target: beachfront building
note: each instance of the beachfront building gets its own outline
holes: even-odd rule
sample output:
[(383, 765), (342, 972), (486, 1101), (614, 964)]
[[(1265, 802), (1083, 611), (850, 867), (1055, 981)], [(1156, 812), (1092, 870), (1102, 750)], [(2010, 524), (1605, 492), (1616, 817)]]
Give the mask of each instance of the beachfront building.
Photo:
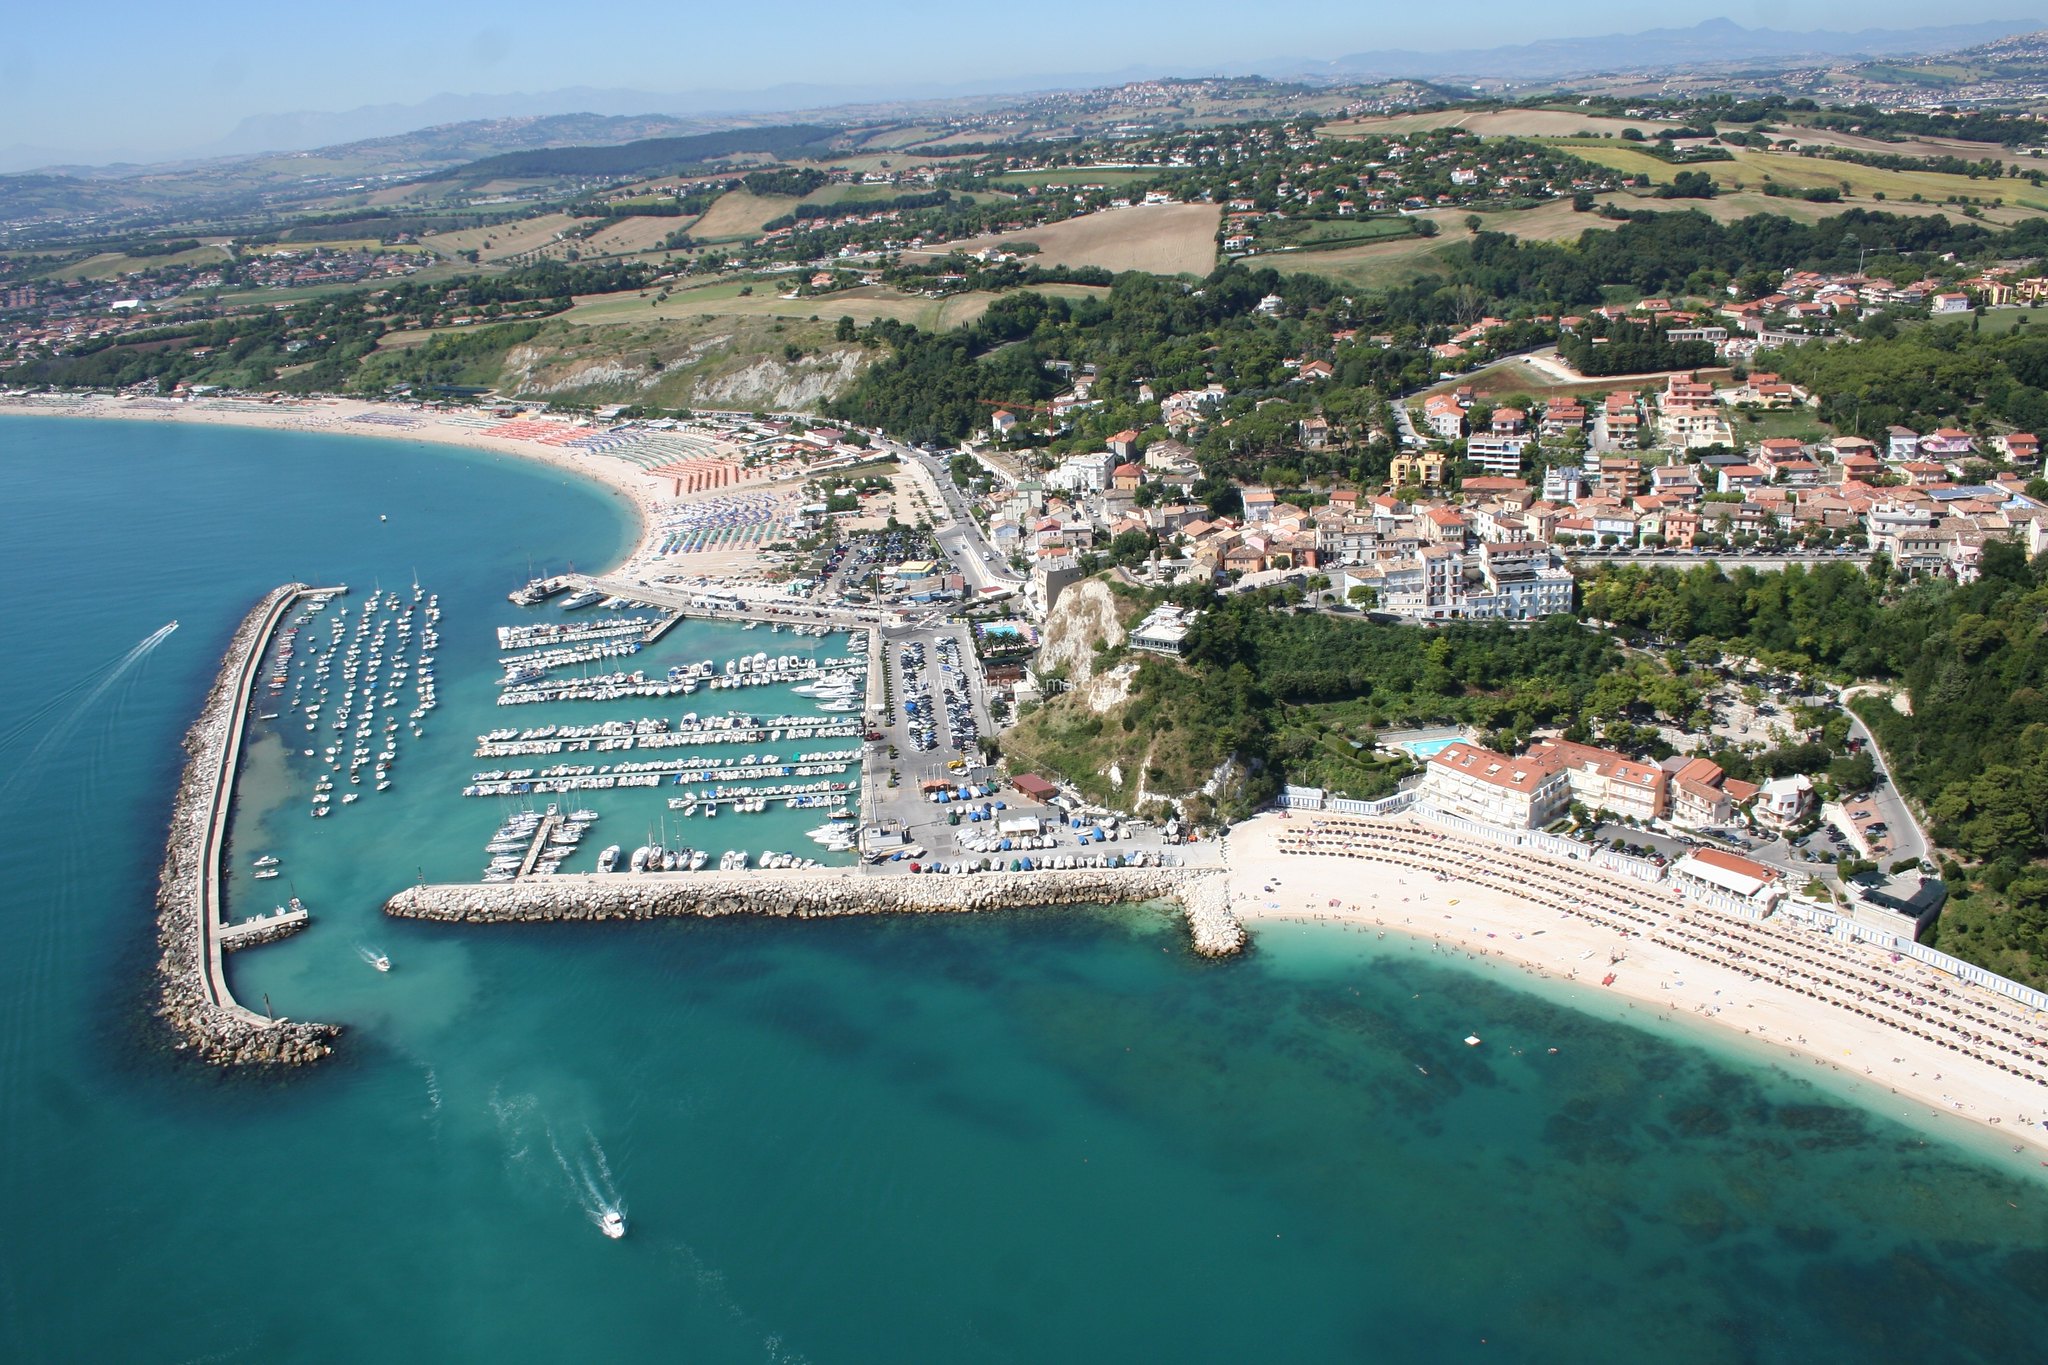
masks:
[(1671, 866), (1671, 877), (1681, 890), (1701, 894), (1733, 896), (1763, 908), (1767, 907), (1784, 893), (1782, 873), (1754, 861), (1714, 849), (1697, 849)]
[(1750, 784), (1727, 778), (1723, 769), (1710, 759), (1696, 757), (1689, 759), (1674, 758), (1666, 761), (1668, 794), (1667, 817), (1671, 824), (1685, 828), (1704, 828), (1725, 824), (1734, 817), (1735, 809), (1757, 795), (1758, 788)]
[(1647, 822), (1665, 815), (1667, 804), (1666, 774), (1658, 765), (1638, 761), (1620, 753), (1560, 739), (1548, 739), (1531, 747), (1527, 757), (1551, 763), (1565, 771), (1573, 800), (1591, 810)]
[(1460, 741), (1444, 748), (1428, 760), (1421, 788), (1424, 801), (1442, 811), (1487, 824), (1518, 829), (1542, 828), (1565, 813), (1572, 798), (1570, 780), (1552, 758), (1512, 757)]

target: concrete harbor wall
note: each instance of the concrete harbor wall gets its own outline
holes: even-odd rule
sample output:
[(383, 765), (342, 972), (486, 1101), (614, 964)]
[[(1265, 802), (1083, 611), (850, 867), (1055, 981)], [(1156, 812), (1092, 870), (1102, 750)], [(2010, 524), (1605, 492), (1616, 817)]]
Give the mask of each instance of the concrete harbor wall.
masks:
[(1243, 949), (1247, 936), (1229, 906), (1222, 874), (1210, 868), (1086, 869), (968, 876), (928, 875), (877, 876), (843, 868), (813, 870), (552, 876), (491, 884), (427, 884), (406, 888), (386, 902), (385, 913), (398, 917), (463, 923), (638, 919), (684, 916), (763, 915), (794, 918), (820, 918), (840, 915), (946, 913), (1170, 900), (1183, 907), (1195, 950), (1209, 957), (1229, 956)]
[(240, 1007), (229, 990), (224, 971), (220, 885), (228, 822), (242, 735), (262, 655), (279, 621), (308, 588), (290, 583), (267, 594), (239, 624), (198, 715), (182, 741), (189, 757), (174, 801), (157, 897), (160, 999), (157, 1011), (185, 1048), (214, 1065), (305, 1064), (329, 1055), (338, 1027), (274, 1018)]

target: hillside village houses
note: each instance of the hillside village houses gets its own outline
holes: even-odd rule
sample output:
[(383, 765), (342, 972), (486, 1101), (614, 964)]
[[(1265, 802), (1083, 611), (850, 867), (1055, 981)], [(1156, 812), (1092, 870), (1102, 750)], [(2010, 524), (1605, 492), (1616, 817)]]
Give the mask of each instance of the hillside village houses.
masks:
[[(1848, 435), (1820, 441), (1770, 436), (1741, 449), (1693, 447), (1700, 431), (1726, 431), (1730, 408), (1810, 402), (1810, 396), (1765, 371), (1734, 381), (1674, 373), (1659, 386), (1486, 409), (1468, 436), (1478, 399), (1465, 385), (1421, 399), (1418, 441), (1392, 458), (1385, 493), (1335, 486), (1295, 503), (1278, 489), (1242, 487), (1240, 511), (1221, 517), (1187, 501), (1202, 472), (1195, 448), (1176, 437), (1120, 430), (1100, 449), (1074, 453), (989, 491), (982, 505), (993, 544), (1025, 565), (1103, 549), (1122, 530), (1144, 531), (1174, 576), (1224, 580), (1280, 572), (1329, 574), (1337, 601), (1356, 601), (1363, 587), (1377, 611), (1414, 620), (1529, 619), (1572, 609), (1572, 579), (1564, 558), (1579, 548), (1722, 550), (1755, 540), (1847, 544), (1886, 553), (1901, 573), (1972, 579), (1986, 541), (2008, 537), (2036, 547), (2048, 542), (2047, 512), (2021, 486), (2041, 460), (2036, 435), (2017, 431), (1986, 440), (1960, 429), (1891, 430), (1882, 446)], [(1229, 401), (1220, 385), (1173, 395), (1202, 429)], [(1627, 417), (1643, 415), (1674, 438), (1669, 446), (1636, 451)], [(1311, 415), (1294, 428), (1304, 449), (1331, 441), (1328, 419)], [(2007, 461), (2014, 469), (1983, 478), (1986, 460)]]

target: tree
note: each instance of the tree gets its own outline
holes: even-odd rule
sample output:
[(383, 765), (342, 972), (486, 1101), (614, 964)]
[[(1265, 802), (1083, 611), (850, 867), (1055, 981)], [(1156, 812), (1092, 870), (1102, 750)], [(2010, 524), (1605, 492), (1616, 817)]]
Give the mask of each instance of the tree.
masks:
[(1113, 563), (1126, 566), (1142, 563), (1150, 552), (1153, 542), (1149, 533), (1135, 529), (1121, 532), (1112, 539), (1108, 548), (1109, 556)]
[(1827, 774), (1829, 782), (1843, 795), (1867, 792), (1877, 784), (1877, 773), (1874, 759), (1867, 752), (1837, 757), (1830, 762)]
[(1368, 584), (1359, 583), (1351, 586), (1346, 595), (1347, 601), (1353, 606), (1362, 611), (1370, 611), (1378, 605), (1377, 591)]

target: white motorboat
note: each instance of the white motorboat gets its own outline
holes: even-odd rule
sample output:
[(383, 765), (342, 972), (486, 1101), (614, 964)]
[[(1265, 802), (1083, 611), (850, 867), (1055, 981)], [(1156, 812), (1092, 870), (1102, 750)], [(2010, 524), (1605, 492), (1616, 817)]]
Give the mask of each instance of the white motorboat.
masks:
[(614, 1240), (621, 1239), (626, 1235), (626, 1224), (622, 1214), (617, 1210), (608, 1208), (603, 1211), (599, 1224), (600, 1229), (606, 1237)]
[(255, 859), (252, 865), (257, 868), (272, 868), (278, 866), (279, 860), (276, 856), (264, 855)]

